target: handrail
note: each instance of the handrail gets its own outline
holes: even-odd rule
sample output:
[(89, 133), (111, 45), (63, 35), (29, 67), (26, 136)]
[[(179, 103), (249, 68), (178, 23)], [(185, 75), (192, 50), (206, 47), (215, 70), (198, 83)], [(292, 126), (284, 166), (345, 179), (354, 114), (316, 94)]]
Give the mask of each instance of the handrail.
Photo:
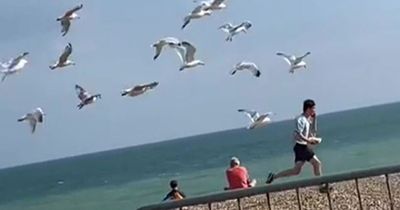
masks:
[(168, 201), (168, 202), (150, 205), (138, 208), (138, 210), (156, 210), (178, 208), (186, 206), (191, 206), (196, 205), (207, 204), (246, 197), (263, 194), (307, 187), (319, 185), (327, 183), (333, 183), (376, 176), (383, 175), (387, 176), (387, 174), (398, 173), (400, 172), (400, 165), (394, 165), (390, 166), (386, 166), (368, 169), (352, 171), (343, 173), (311, 178), (300, 180), (274, 184), (262, 186), (258, 186), (244, 189), (232, 190), (216, 193), (174, 201)]

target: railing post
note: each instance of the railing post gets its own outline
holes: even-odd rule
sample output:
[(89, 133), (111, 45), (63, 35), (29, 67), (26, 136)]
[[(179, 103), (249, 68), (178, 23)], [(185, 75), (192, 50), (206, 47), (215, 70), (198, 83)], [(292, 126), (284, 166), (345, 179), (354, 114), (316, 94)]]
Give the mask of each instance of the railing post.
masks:
[(389, 199), (390, 201), (390, 209), (393, 210), (394, 210), (394, 205), (391, 193), (390, 183), (389, 182), (389, 178), (388, 174), (385, 174), (386, 183), (388, 192)]
[(358, 183), (358, 179), (356, 177), (355, 179), (356, 189), (359, 202), (360, 210), (364, 210), (363, 209), (362, 203), (361, 196)]
[(300, 195), (299, 192), (299, 188), (296, 188), (296, 195), (298, 203), (298, 209), (301, 210), (302, 210), (301, 205)]
[(208, 203), (208, 209), (211, 210), (212, 210), (212, 203)]
[(327, 190), (327, 196), (329, 207), (330, 210), (332, 210), (332, 205), (330, 193), (329, 184), (327, 184), (328, 189)]
[(240, 198), (237, 198), (238, 208), (240, 210), (242, 210), (242, 207)]
[(269, 210), (273, 210), (272, 209), (270, 201), (270, 196), (268, 192), (266, 195), (267, 199), (267, 203), (268, 207)]

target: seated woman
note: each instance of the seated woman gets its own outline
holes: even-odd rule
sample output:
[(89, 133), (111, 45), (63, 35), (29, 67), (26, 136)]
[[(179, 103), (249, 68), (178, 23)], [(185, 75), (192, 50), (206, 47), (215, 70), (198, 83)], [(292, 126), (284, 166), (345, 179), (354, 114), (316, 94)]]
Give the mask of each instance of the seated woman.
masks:
[(236, 157), (232, 157), (230, 161), (230, 166), (231, 167), (226, 170), (226, 175), (229, 186), (224, 188), (226, 190), (237, 189), (244, 188), (253, 187), (257, 184), (255, 179), (251, 180), (249, 177), (248, 171), (247, 170), (244, 166), (240, 166), (240, 162), (238, 158)]

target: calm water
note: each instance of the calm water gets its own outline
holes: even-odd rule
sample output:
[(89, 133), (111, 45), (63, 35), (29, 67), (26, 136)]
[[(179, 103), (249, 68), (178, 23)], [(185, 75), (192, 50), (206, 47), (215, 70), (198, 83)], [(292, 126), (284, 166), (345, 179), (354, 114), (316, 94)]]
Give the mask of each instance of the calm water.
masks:
[[(169, 179), (178, 179), (182, 190), (189, 196), (199, 195), (221, 190), (226, 185), (224, 172), (231, 156), (238, 156), (244, 165), (248, 167), (251, 176), (263, 183), (269, 170), (279, 170), (293, 165), (291, 134), (294, 124), (293, 120), (275, 123), (265, 128), (251, 131), (239, 129), (140, 146), (36, 164), (0, 170), (0, 210), (65, 210), (69, 209), (86, 210), (131, 210), (146, 204), (159, 202), (168, 190)], [(400, 143), (400, 103), (391, 104), (323, 115), (319, 117), (319, 132), (324, 141), (315, 151), (323, 163), (323, 169), (326, 174), (336, 173), (350, 170), (398, 163)], [(306, 166), (302, 175), (293, 179), (299, 179), (311, 176), (311, 168)], [(281, 179), (281, 183), (290, 179)]]

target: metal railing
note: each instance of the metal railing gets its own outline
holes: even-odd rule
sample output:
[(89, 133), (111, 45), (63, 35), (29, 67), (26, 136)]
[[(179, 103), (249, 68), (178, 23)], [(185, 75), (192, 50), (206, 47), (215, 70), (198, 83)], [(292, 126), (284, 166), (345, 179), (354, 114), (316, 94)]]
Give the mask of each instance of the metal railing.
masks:
[[(211, 210), (211, 204), (228, 200), (236, 200), (238, 205), (238, 209), (242, 210), (241, 198), (264, 194), (267, 194), (267, 203), (270, 210), (271, 206), (269, 193), (278, 192), (295, 189), (296, 191), (297, 201), (299, 209), (301, 209), (301, 204), (299, 193), (299, 188), (303, 188), (308, 187), (345, 181), (355, 180), (357, 195), (360, 209), (363, 209), (362, 201), (358, 183), (359, 179), (377, 176), (384, 175), (390, 203), (390, 209), (394, 210), (394, 204), (389, 181), (389, 174), (400, 173), (400, 165), (394, 165), (392, 166), (388, 166), (354, 171), (338, 174), (318, 177), (301, 180), (287, 182), (249, 188), (236, 190), (233, 190), (216, 193), (190, 198), (145, 206), (138, 209), (139, 210), (155, 210), (179, 208), (187, 206), (203, 205), (207, 204), (208, 208)], [(332, 209), (332, 204), (329, 190), (326, 194), (328, 199), (329, 209)]]

